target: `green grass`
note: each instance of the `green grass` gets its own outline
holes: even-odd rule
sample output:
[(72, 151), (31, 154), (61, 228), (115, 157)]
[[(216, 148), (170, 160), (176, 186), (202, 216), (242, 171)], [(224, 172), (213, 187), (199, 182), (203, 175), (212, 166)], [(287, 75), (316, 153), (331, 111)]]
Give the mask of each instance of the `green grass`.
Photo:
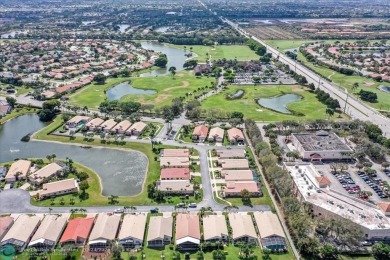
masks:
[(98, 108), (101, 102), (103, 102), (106, 98), (105, 91), (110, 88), (118, 84), (129, 80), (130, 78), (117, 77), (119, 78), (108, 78), (105, 84), (101, 85), (94, 83), (91, 84), (82, 88), (76, 92), (68, 95), (69, 99), (69, 103), (72, 105), (76, 105), (82, 107), (86, 106), (89, 108)]
[[(210, 58), (205, 54), (211, 55), (211, 60), (224, 59), (222, 58), (229, 59), (236, 59), (240, 61), (244, 61), (255, 60), (259, 59), (259, 56), (246, 45), (223, 45), (213, 46), (193, 45), (189, 45), (185, 47), (189, 53), (191, 46), (193, 49), (191, 50), (199, 56), (193, 58), (201, 62), (205, 62), (207, 58)], [(184, 49), (184, 46), (180, 45), (175, 45), (169, 44), (169, 46)]]
[(24, 107), (26, 108), (15, 108), (11, 113), (4, 116), (5, 117), (0, 118), (0, 125), (13, 118), (23, 115), (27, 114), (36, 113), (38, 110), (35, 108), (28, 108)]
[[(377, 103), (364, 102), (370, 106), (377, 109), (386, 110), (390, 110), (390, 94), (385, 92), (378, 89), (378, 86), (383, 85), (389, 85), (386, 83), (378, 82), (369, 78), (354, 75), (350, 76), (342, 74), (322, 66), (317, 66), (312, 63), (308, 62), (304, 56), (300, 53), (298, 53), (298, 59), (302, 61), (305, 65), (325, 77), (332, 80), (335, 83), (341, 87), (347, 89), (349, 93), (354, 93), (355, 96), (358, 97), (357, 93), (361, 89), (377, 93), (378, 99)], [(359, 83), (359, 89), (353, 91), (352, 87), (355, 82)]]
[(33, 90), (32, 88), (26, 87), (15, 87), (16, 91), (17, 91), (16, 96), (24, 95), (25, 94)]
[[(57, 251), (52, 252), (47, 258), (46, 256), (42, 257), (37, 256), (35, 259), (40, 260), (46, 259), (57, 260), (61, 260), (65, 259), (66, 254), (65, 252), (61, 252), (60, 249), (55, 249), (59, 251), (55, 252)], [(16, 255), (16, 258), (19, 260), (27, 260), (32, 259), (34, 258), (30, 258), (29, 254), (26, 249), (26, 251), (22, 253)], [(69, 255), (74, 256), (74, 259), (81, 259), (81, 256), (82, 250), (80, 247), (73, 252)], [(12, 259), (14, 258), (10, 258), (8, 259)]]
[[(246, 119), (251, 119), (259, 121), (269, 121), (298, 120), (321, 119), (327, 118), (325, 105), (318, 101), (314, 94), (310, 92), (304, 87), (295, 85), (268, 85), (246, 86), (248, 87), (230, 85), (227, 90), (225, 90), (218, 94), (210, 97), (203, 101), (202, 102), (202, 108), (208, 111), (214, 109), (218, 109), (227, 112), (232, 112), (239, 111), (243, 112)], [(293, 93), (302, 96), (302, 100), (288, 104), (288, 109), (297, 113), (303, 114), (305, 116), (298, 116), (291, 114), (285, 114), (273, 111), (259, 106), (255, 100), (259, 98), (263, 98), (272, 97), (289, 93)], [(235, 92), (239, 89), (245, 89), (245, 94), (241, 99), (231, 100), (227, 100), (225, 97), (226, 94)]]
[[(191, 71), (181, 71), (176, 74), (174, 78), (170, 75), (167, 75), (155, 77), (146, 77), (132, 78), (131, 82), (133, 87), (135, 88), (151, 90), (155, 90), (157, 94), (149, 95), (127, 95), (121, 98), (121, 101), (126, 101), (130, 100), (139, 102), (143, 104), (152, 104), (158, 107), (166, 105), (170, 105), (173, 99), (179, 97), (186, 97), (186, 93), (192, 93), (188, 97), (188, 99), (193, 99), (192, 96), (199, 94), (204, 91), (208, 91), (208, 89), (201, 90), (199, 89), (206, 86), (211, 87), (212, 83), (215, 82), (215, 78), (209, 77), (195, 77)], [(195, 89), (197, 92), (194, 93)]]
[(278, 49), (280, 51), (285, 51), (285, 50), (297, 48), (304, 44), (308, 43), (315, 42), (315, 40), (266, 40), (265, 42), (273, 47)]

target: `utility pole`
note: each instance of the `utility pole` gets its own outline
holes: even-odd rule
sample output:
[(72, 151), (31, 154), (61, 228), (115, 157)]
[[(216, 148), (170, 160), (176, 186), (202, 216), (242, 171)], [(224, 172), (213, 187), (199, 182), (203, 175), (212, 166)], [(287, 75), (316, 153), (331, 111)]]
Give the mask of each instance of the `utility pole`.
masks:
[(347, 90), (346, 91), (347, 96), (345, 102), (344, 111), (343, 112), (345, 113), (347, 105), (348, 97), (349, 99), (349, 94)]

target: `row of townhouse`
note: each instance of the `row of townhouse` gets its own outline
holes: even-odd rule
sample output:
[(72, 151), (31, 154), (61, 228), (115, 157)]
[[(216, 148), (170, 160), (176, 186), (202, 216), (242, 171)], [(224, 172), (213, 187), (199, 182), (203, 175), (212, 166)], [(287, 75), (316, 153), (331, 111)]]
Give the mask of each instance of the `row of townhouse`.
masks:
[[(209, 128), (205, 125), (199, 125), (194, 128), (192, 135), (192, 140), (196, 142), (203, 142), (207, 141), (212, 142), (222, 143), (224, 139), (225, 131), (225, 130), (219, 127), (212, 127), (209, 132)], [(234, 144), (243, 144), (244, 142), (244, 136), (243, 131), (237, 128), (232, 128), (227, 130), (227, 136), (229, 143)]]

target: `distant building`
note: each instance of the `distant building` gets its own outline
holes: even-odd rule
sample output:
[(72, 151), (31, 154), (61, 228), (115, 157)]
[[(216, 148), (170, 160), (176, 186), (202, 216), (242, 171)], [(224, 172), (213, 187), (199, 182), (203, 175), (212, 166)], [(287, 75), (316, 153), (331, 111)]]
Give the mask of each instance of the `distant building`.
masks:
[(350, 154), (354, 151), (346, 144), (335, 134), (331, 132), (321, 130), (314, 133), (292, 133), (292, 142), (296, 149), (304, 160), (316, 161), (329, 160), (350, 159)]
[(65, 179), (67, 180), (63, 180), (55, 182), (47, 183), (43, 184), (42, 190), (40, 190), (37, 192), (39, 196), (40, 199), (62, 195), (73, 193), (78, 193), (79, 191), (79, 187), (78, 182), (74, 179)]
[(188, 251), (198, 250), (200, 245), (201, 236), (200, 231), (200, 226), (199, 219), (198, 215), (178, 213), (176, 217), (176, 229), (175, 240), (176, 238), (175, 244), (179, 250)]
[(6, 101), (2, 100), (0, 100), (0, 116), (5, 116), (7, 114), (11, 113), (12, 109), (12, 108)]
[(219, 159), (242, 159), (246, 158), (246, 151), (243, 149), (231, 149), (227, 150), (217, 150), (217, 155)]
[(160, 178), (162, 180), (188, 180), (191, 178), (190, 169), (188, 168), (163, 168), (165, 169), (161, 169), (161, 173)]
[(139, 121), (139, 122), (134, 123), (131, 127), (126, 130), (125, 134), (128, 135), (138, 136), (140, 135), (146, 130), (147, 126), (148, 125), (143, 122)]
[(190, 195), (194, 193), (194, 185), (189, 182), (191, 181), (187, 180), (161, 180), (157, 182), (157, 189), (163, 193), (166, 194), (175, 194), (186, 195), (184, 194)]
[(85, 125), (87, 131), (96, 131), (100, 125), (104, 122), (104, 120), (100, 118), (95, 118), (91, 120)]
[(227, 227), (226, 220), (224, 215), (204, 215), (203, 220), (204, 239), (206, 242), (227, 241), (228, 239), (228, 232)]
[(127, 120), (123, 120), (111, 129), (112, 132), (118, 134), (125, 134), (126, 131), (130, 128), (132, 124), (131, 122)]
[(27, 177), (30, 171), (31, 166), (31, 162), (27, 160), (18, 160), (11, 165), (5, 177), (5, 181), (8, 183), (12, 183), (18, 180), (25, 180)]
[(91, 118), (87, 116), (75, 116), (66, 122), (66, 126), (69, 128), (78, 128), (83, 126), (88, 122), (92, 119)]
[(199, 74), (210, 74), (212, 71), (212, 69), (210, 65), (208, 64), (198, 64), (194, 69), (194, 73), (198, 75)]
[(282, 227), (278, 218), (276, 214), (275, 214), (270, 211), (264, 211), (260, 212), (255, 212), (253, 213), (256, 225), (260, 236), (261, 242), (262, 247), (271, 250), (285, 250), (288, 248), (286, 238)]
[(144, 237), (147, 218), (147, 216), (143, 214), (135, 215), (130, 214), (126, 214), (123, 219), (121, 227), (118, 236), (119, 245), (120, 243), (124, 248), (127, 251), (136, 247), (140, 247), (143, 245), (143, 241)]
[(3, 166), (0, 166), (0, 181), (4, 179), (6, 175), (8, 170), (7, 167)]
[(32, 184), (39, 185), (50, 180), (50, 179), (58, 174), (63, 171), (63, 167), (59, 163), (53, 162), (36, 171), (29, 175), (29, 179)]
[(221, 159), (223, 160), (218, 160), (218, 164), (221, 168), (222, 166), (222, 170), (248, 170), (249, 168), (249, 163), (247, 159)]
[(103, 132), (108, 133), (109, 133), (114, 126), (118, 124), (117, 123), (114, 119), (109, 119), (105, 121), (100, 125), (99, 125), (98, 129)]
[(0, 217), (0, 241), (2, 240), (5, 235), (14, 223), (14, 218), (9, 216), (3, 216), (5, 217)]
[(228, 216), (229, 222), (232, 229), (232, 236), (233, 244), (236, 244), (240, 242), (250, 243), (257, 244), (257, 235), (253, 224), (252, 217), (246, 213), (229, 213)]
[(92, 229), (94, 223), (94, 219), (93, 217), (89, 218), (83, 218), (79, 217), (81, 218), (77, 218), (70, 220), (60, 240), (61, 246), (68, 245), (83, 246), (86, 242)]
[(109, 215), (105, 213), (100, 213), (96, 219), (95, 224), (89, 237), (88, 245), (89, 247), (89, 251), (95, 251), (100, 252), (109, 249), (111, 245), (111, 241), (115, 240), (117, 233), (121, 217), (118, 215)]
[(192, 134), (192, 140), (195, 141), (200, 142), (204, 142), (206, 140), (208, 133), (209, 128), (207, 126), (203, 125), (199, 125), (195, 127)]
[(225, 179), (226, 182), (233, 181), (253, 181), (254, 179), (253, 172), (250, 170), (225, 170), (221, 171), (221, 177)]
[(160, 167), (163, 168), (189, 168), (190, 164), (190, 161), (188, 157), (160, 157)]
[(228, 130), (227, 131), (228, 139), (231, 144), (235, 144), (240, 143), (240, 144), (244, 143), (244, 136), (243, 132), (240, 129), (236, 128), (232, 128)]
[(161, 150), (161, 157), (190, 157), (190, 154), (189, 149), (165, 149)]
[(147, 241), (148, 247), (162, 247), (166, 244), (167, 244), (171, 243), (172, 239), (173, 219), (173, 217), (169, 216), (170, 217), (158, 216), (151, 216), (149, 223), (149, 228), (148, 232)]
[(222, 143), (224, 138), (224, 130), (222, 128), (218, 127), (215, 127), (211, 129), (208, 136), (208, 141), (211, 142), (218, 142)]
[(227, 180), (225, 189), (223, 190), (224, 194), (224, 197), (241, 197), (242, 195), (242, 191), (246, 189), (249, 193), (251, 197), (257, 197), (261, 195), (260, 189), (260, 185), (256, 182), (252, 180), (253, 181), (228, 181)]

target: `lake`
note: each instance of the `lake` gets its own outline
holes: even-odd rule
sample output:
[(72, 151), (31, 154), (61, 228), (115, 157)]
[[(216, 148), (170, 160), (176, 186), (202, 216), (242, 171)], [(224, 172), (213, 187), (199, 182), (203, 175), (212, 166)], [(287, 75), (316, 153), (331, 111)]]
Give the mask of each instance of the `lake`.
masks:
[(173, 66), (176, 67), (176, 71), (180, 71), (184, 69), (183, 66), (187, 58), (185, 55), (186, 52), (182, 49), (175, 48), (167, 46), (164, 45), (154, 41), (141, 41), (142, 48), (159, 52), (161, 52), (167, 55), (168, 61), (166, 68), (161, 68), (139, 75), (142, 77), (154, 76), (163, 75), (170, 73), (168, 69)]
[(390, 93), (390, 86), (381, 85), (380, 84), (379, 89), (385, 92)]
[(287, 109), (288, 104), (301, 100), (301, 97), (295, 94), (286, 94), (282, 95), (269, 98), (261, 98), (257, 100), (257, 103), (261, 106), (281, 113), (288, 114), (292, 114), (290, 113), (292, 112)]
[(138, 194), (142, 191), (142, 187), (147, 169), (148, 161), (147, 157), (143, 154), (132, 150), (119, 150), (104, 148), (96, 148), (86, 149), (76, 145), (71, 145), (33, 140), (29, 142), (21, 142), (20, 139), (27, 134), (35, 132), (45, 127), (44, 123), (40, 122), (38, 116), (32, 114), (18, 117), (0, 126), (0, 142), (1, 146), (0, 155), (0, 162), (14, 161), (17, 158), (44, 158), (49, 154), (56, 154), (57, 159), (64, 159), (68, 157), (74, 161), (86, 166), (96, 172), (100, 177), (103, 188), (103, 195), (133, 196)]
[(130, 26), (131, 25), (124, 24), (120, 24), (119, 26), (119, 30), (121, 33), (125, 33), (126, 31)]
[(231, 99), (235, 99), (240, 98), (244, 95), (244, 91), (242, 90), (237, 90), (236, 92), (228, 95), (228, 98)]
[(136, 95), (152, 95), (157, 93), (156, 91), (152, 90), (147, 90), (135, 88), (128, 82), (123, 82), (107, 90), (106, 93), (108, 100), (118, 100), (122, 97), (129, 94)]

